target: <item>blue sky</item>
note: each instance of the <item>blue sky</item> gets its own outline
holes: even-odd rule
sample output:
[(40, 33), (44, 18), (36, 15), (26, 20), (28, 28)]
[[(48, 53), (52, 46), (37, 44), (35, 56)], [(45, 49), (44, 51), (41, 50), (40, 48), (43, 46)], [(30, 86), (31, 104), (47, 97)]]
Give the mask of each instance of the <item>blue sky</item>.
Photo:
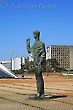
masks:
[(34, 41), (33, 35), (33, 31), (38, 30), (42, 33), (41, 34), (40, 39), (45, 43), (46, 47), (49, 45), (73, 45), (73, 0), (36, 0), (0, 0), (0, 60), (9, 60), (11, 56), (11, 55), (8, 53), (13, 52), (12, 57), (28, 56), (27, 55), (26, 43), (26, 39), (29, 38), (31, 39), (31, 45), (33, 45)]

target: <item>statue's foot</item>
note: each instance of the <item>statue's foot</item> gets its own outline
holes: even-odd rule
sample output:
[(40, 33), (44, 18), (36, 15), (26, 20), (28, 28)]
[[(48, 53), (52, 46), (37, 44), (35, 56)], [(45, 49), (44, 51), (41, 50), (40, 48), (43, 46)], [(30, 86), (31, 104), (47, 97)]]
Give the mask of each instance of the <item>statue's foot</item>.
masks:
[(44, 98), (44, 92), (41, 96), (38, 92), (35, 96), (35, 98), (40, 99)]
[(43, 93), (40, 97), (41, 99), (45, 97), (45, 95)]
[(41, 95), (38, 93), (34, 96), (29, 97), (29, 99), (37, 100), (44, 99), (45, 96), (44, 93)]
[(35, 100), (39, 100), (41, 98), (36, 95), (33, 96), (29, 97), (29, 99)]

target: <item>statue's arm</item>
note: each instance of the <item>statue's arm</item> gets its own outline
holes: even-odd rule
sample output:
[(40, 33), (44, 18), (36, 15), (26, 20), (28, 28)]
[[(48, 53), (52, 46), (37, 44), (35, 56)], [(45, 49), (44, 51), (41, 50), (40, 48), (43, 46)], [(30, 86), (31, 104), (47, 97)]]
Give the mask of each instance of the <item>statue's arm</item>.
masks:
[(28, 53), (31, 53), (30, 43), (30, 39), (27, 39), (26, 41), (26, 45)]

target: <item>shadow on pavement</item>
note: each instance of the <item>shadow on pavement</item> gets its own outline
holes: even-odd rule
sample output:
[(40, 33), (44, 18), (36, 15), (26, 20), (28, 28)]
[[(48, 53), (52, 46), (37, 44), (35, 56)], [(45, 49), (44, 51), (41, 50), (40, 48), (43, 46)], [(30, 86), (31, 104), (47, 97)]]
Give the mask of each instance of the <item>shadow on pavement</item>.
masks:
[(65, 95), (60, 95), (62, 96), (58, 95), (52, 95), (52, 96), (48, 98), (50, 99), (56, 99), (68, 97)]

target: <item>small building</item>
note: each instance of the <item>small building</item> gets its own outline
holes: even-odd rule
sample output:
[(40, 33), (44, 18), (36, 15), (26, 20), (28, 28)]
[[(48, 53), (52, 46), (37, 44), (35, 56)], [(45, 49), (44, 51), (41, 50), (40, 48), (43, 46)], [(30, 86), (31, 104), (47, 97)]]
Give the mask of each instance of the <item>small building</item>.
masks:
[(21, 66), (25, 64), (25, 58), (24, 57), (21, 57), (17, 58), (12, 58), (11, 61), (11, 70), (18, 70), (22, 68)]
[(6, 67), (7, 68), (11, 70), (18, 70), (22, 68), (22, 65), (24, 65), (26, 61), (25, 57), (19, 57), (17, 58), (13, 58), (9, 61), (0, 61), (0, 63)]

